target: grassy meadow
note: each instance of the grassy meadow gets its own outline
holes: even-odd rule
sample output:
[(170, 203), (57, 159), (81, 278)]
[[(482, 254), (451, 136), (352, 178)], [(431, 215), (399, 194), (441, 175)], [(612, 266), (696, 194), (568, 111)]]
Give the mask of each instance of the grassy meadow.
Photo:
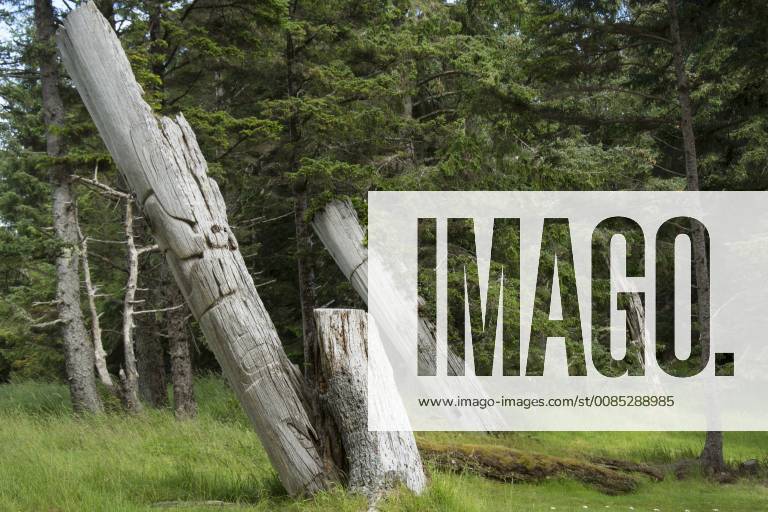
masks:
[[(338, 489), (305, 501), (287, 498), (256, 436), (250, 430), (236, 400), (219, 377), (211, 376), (196, 380), (200, 414), (194, 421), (176, 422), (171, 411), (148, 411), (135, 418), (116, 411), (102, 416), (73, 418), (65, 386), (32, 382), (0, 385), (0, 511), (42, 511), (46, 512), (190, 510), (295, 511), (366, 511), (366, 500)], [(642, 476), (637, 492), (611, 497), (568, 478), (551, 478), (539, 483), (501, 483), (468, 473), (447, 473), (431, 468), (431, 487), (422, 497), (396, 492), (379, 508), (383, 511), (488, 512), (601, 510), (606, 511), (751, 512), (768, 511), (768, 482), (765, 477), (744, 479), (723, 485), (704, 478), (694, 470), (682, 480), (675, 477), (674, 462), (696, 456), (704, 437), (698, 433), (549, 433), (420, 433), (420, 442), (497, 446), (550, 455), (578, 458), (607, 457), (647, 463), (666, 471), (661, 483)], [(768, 464), (768, 433), (726, 433), (725, 440), (726, 457), (732, 465), (752, 457)]]

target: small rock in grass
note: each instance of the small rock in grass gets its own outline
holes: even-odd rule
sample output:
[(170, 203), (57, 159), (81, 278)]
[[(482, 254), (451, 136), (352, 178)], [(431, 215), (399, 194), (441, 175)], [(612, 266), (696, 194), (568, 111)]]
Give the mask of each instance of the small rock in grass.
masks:
[(759, 462), (753, 458), (749, 460), (745, 461), (740, 464), (738, 469), (740, 474), (754, 476), (759, 472), (760, 466)]

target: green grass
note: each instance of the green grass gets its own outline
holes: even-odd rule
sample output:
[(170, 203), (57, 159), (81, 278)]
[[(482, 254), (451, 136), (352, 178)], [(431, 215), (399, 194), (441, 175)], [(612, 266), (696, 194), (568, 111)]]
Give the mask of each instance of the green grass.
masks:
[[(205, 377), (196, 382), (201, 414), (195, 421), (177, 423), (169, 411), (148, 411), (137, 418), (117, 413), (79, 418), (71, 416), (66, 388), (57, 384), (21, 383), (0, 386), (0, 511), (120, 511), (161, 510), (151, 505), (159, 502), (216, 500), (239, 503), (235, 510), (264, 511), (365, 511), (365, 500), (338, 489), (302, 502), (286, 497), (255, 435), (250, 431), (235, 399), (218, 377)], [(750, 512), (768, 511), (768, 489), (763, 481), (745, 480), (729, 485), (714, 484), (696, 475), (680, 482), (671, 475), (660, 484), (643, 479), (637, 493), (612, 498), (570, 480), (553, 479), (539, 484), (502, 484), (471, 475), (433, 472), (431, 488), (420, 498), (405, 492), (396, 493), (381, 507), (385, 511), (483, 512), (616, 510), (635, 511)], [(418, 436), (435, 442), (501, 445), (553, 455), (586, 456), (598, 455), (661, 463), (697, 454), (703, 435), (694, 433), (597, 433), (511, 433), (492, 436), (475, 433), (423, 433)], [(726, 457), (733, 462), (751, 458), (765, 459), (768, 448), (768, 433), (726, 434)], [(215, 507), (192, 507), (174, 510), (223, 510)]]

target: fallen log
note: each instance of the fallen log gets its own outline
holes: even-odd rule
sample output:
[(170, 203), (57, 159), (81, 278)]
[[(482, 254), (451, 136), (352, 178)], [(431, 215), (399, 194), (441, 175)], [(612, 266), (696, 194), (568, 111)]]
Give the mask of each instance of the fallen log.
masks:
[(368, 378), (384, 381), (392, 378), (391, 368), (380, 365), (369, 369), (367, 364), (368, 354), (366, 345), (369, 329), (366, 311), (349, 309), (317, 309), (314, 313), (320, 353), (321, 373), (323, 385), (321, 389), (322, 400), (340, 428), (344, 450), (349, 464), (348, 483), (351, 490), (363, 493), (370, 498), (374, 498), (400, 482), (415, 493), (420, 493), (426, 485), (426, 479), (413, 433), (409, 431), (391, 432), (368, 431)]
[(316, 436), (301, 399), (297, 375), (284, 352), (274, 326), (254, 286), (227, 220), (224, 200), (215, 181), (208, 176), (206, 163), (190, 126), (181, 114), (174, 118), (156, 117), (145, 100), (116, 34), (93, 2), (86, 2), (69, 14), (56, 36), (61, 56), (106, 146), (126, 180), (140, 206), (190, 308), (260, 439), (282, 483), (291, 495), (309, 494), (327, 488), (334, 472), (325, 467), (318, 450)]
[[(564, 457), (557, 457), (519, 451), (502, 446), (480, 445), (438, 444), (420, 441), (419, 448), (425, 460), (441, 470), (473, 473), (488, 478), (505, 482), (536, 482), (555, 477), (569, 477), (595, 488), (601, 492), (611, 495), (630, 493), (637, 489), (638, 481), (624, 472), (632, 465), (628, 463), (618, 472), (615, 464), (611, 467), (593, 462)], [(641, 473), (647, 473), (643, 467)]]

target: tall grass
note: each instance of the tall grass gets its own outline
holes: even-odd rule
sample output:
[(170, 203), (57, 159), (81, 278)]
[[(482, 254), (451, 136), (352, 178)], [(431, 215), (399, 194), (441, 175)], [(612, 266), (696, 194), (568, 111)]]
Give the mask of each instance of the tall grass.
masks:
[[(261, 446), (231, 392), (218, 376), (205, 376), (195, 382), (200, 414), (194, 421), (177, 422), (170, 411), (149, 411), (134, 417), (119, 412), (73, 418), (65, 385), (28, 382), (0, 386), (0, 511), (30, 511), (61, 512), (158, 510), (158, 502), (198, 502), (214, 500), (238, 504), (235, 508), (249, 511), (304, 510), (341, 512), (365, 509), (365, 500), (337, 488), (312, 500), (293, 500), (286, 496)], [(606, 505), (617, 510), (675, 510), (737, 512), (768, 511), (768, 490), (752, 481), (722, 487), (699, 478), (678, 482), (672, 477), (661, 483), (643, 482), (637, 495), (608, 497), (568, 480), (554, 480), (539, 484), (501, 484), (470, 475), (445, 474), (433, 471), (431, 488), (421, 498), (399, 491), (381, 506), (384, 511), (517, 511), (584, 510), (582, 506), (605, 509)], [(436, 441), (498, 444), (545, 453), (587, 456), (602, 455), (662, 462), (697, 453), (703, 437), (695, 433), (512, 433), (493, 436), (476, 433), (422, 433), (421, 437)], [(766, 456), (768, 437), (762, 434), (726, 435), (727, 456), (733, 460)], [(185, 507), (181, 510), (222, 510), (201, 505)]]

